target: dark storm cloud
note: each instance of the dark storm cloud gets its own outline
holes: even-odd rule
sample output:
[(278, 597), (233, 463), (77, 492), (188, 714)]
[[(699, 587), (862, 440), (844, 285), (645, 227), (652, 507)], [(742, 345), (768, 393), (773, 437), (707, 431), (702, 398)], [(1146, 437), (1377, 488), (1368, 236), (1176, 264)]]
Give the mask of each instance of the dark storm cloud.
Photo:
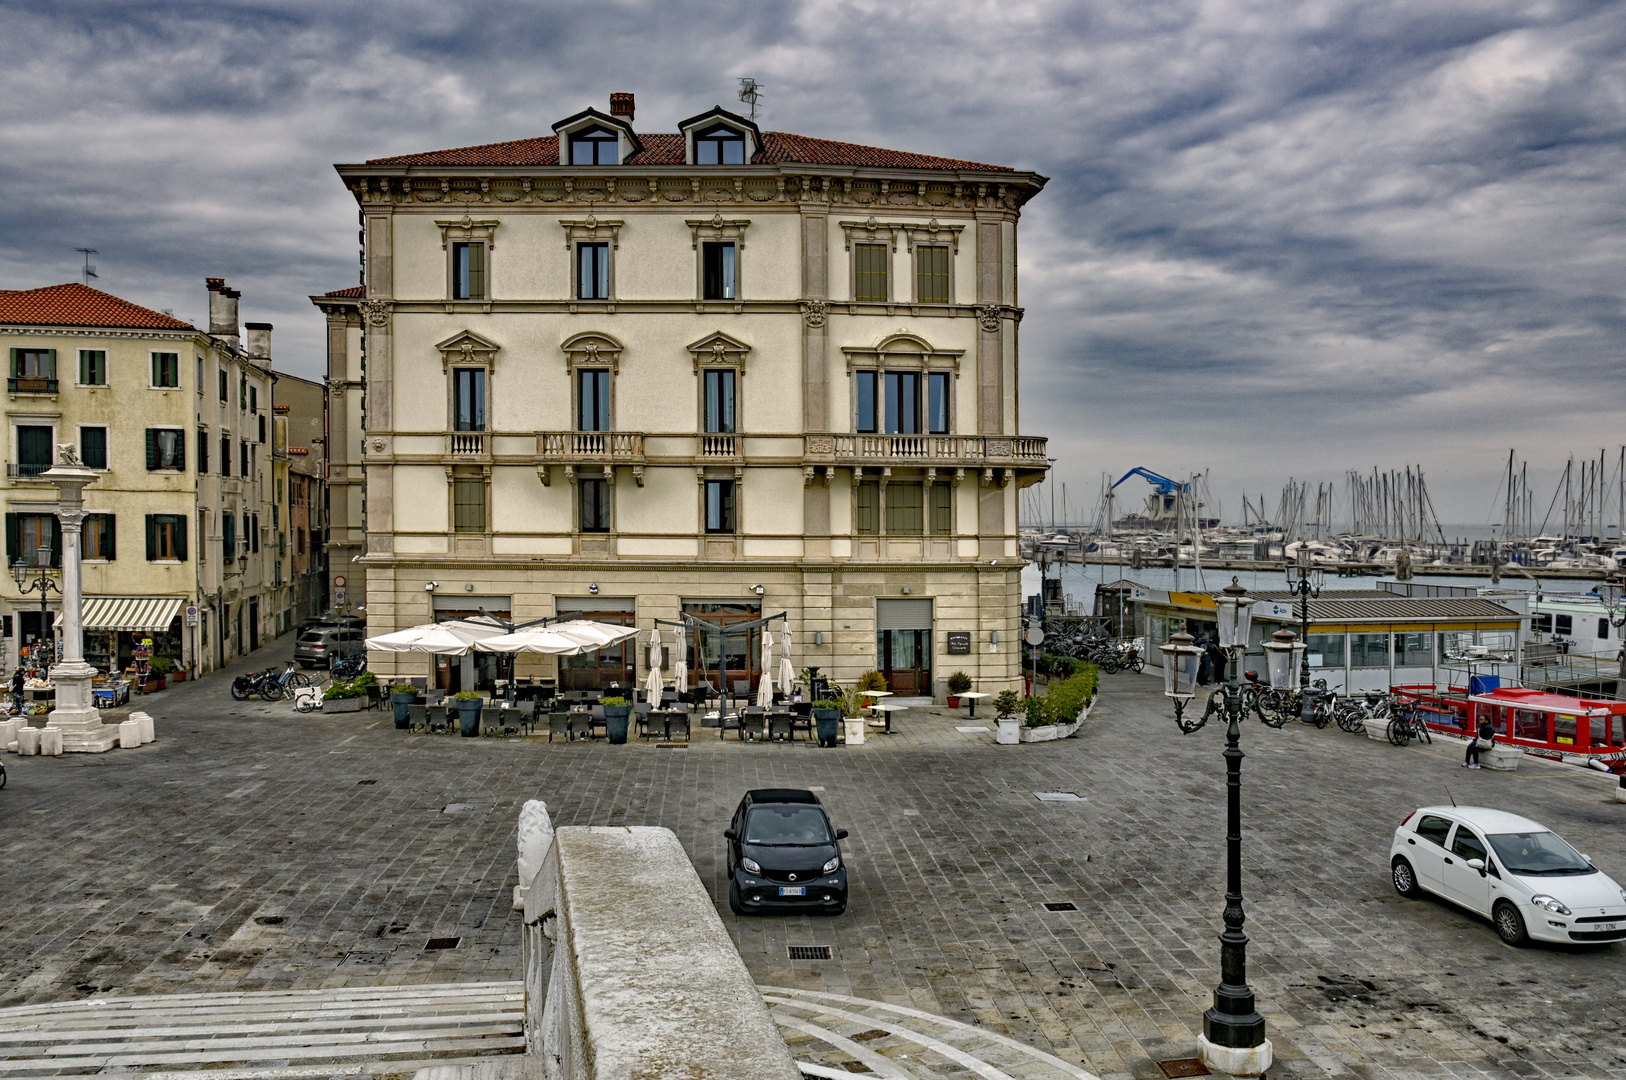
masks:
[(1482, 518), (1486, 475), (1513, 444), (1551, 468), (1569, 451), (1619, 440), (1626, 406), (1615, 369), (1626, 345), (1622, 306), (1626, 16), (1606, 2), (1195, 1), (689, 3), (56, 3), (0, 3), (0, 287), (25, 287), (76, 278), (75, 246), (96, 246), (108, 291), (194, 319), (205, 311), (200, 277), (223, 274), (243, 290), (246, 316), (276, 321), (279, 360), (301, 374), (320, 369), (321, 323), (303, 296), (355, 282), (355, 212), (330, 163), (545, 133), (554, 121), (623, 88), (638, 93), (638, 126), (655, 131), (731, 97), (738, 75), (767, 84), (766, 128), (1034, 168), (1054, 179), (1023, 219), (1023, 428), (1051, 436), (1060, 476), (1080, 488), (1139, 463), (1167, 473), (1212, 468), (1217, 487), (1275, 488), (1284, 476), (1425, 461), (1446, 517)]

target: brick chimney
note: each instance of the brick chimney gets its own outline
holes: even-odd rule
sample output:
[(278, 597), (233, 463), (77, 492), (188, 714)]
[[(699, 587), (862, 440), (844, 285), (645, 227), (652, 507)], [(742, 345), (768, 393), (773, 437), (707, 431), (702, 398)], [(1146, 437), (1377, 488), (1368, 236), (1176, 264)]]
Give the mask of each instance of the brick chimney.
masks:
[(611, 115), (615, 117), (624, 117), (629, 123), (633, 121), (635, 108), (635, 95), (630, 92), (613, 92), (610, 96), (610, 107)]
[(271, 358), (271, 340), (272, 324), (261, 322), (248, 322), (243, 325), (246, 331), (245, 348), (250, 357), (269, 362)]
[(227, 287), (223, 278), (205, 278), (209, 296), (209, 334), (228, 338), (234, 347), (240, 346), (239, 337), (239, 304), (240, 292)]

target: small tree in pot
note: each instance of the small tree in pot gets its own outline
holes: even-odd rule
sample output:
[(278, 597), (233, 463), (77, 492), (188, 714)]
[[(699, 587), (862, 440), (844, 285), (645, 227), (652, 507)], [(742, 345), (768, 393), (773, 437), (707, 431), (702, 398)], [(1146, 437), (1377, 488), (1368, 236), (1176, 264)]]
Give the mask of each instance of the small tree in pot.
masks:
[(460, 728), (460, 735), (464, 737), (473, 737), (479, 734), (481, 714), (481, 699), (479, 694), (471, 691), (461, 691), (454, 696), (455, 707), (458, 713)]
[(632, 707), (625, 697), (614, 696), (601, 699), (601, 704), (605, 711), (606, 731), (609, 743), (619, 745), (627, 742)]
[(994, 702), (997, 718), (996, 742), (1002, 744), (1015, 744), (1020, 741), (1019, 730), (1019, 723), (1015, 715), (1022, 702), (1021, 698), (1014, 690), (1005, 690), (996, 695)]
[(950, 709), (959, 707), (959, 700), (958, 695), (969, 692), (972, 687), (972, 680), (968, 674), (963, 671), (956, 671), (948, 677), (946, 687), (948, 692), (947, 705)]

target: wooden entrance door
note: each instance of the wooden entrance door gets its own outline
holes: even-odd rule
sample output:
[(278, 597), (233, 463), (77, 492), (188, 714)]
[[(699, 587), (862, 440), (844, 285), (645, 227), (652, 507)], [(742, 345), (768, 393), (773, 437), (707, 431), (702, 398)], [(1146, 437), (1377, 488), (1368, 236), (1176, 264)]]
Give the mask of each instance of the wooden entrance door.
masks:
[(892, 693), (903, 696), (923, 696), (931, 694), (931, 630), (885, 630), (878, 632), (878, 668), (886, 679), (888, 688)]

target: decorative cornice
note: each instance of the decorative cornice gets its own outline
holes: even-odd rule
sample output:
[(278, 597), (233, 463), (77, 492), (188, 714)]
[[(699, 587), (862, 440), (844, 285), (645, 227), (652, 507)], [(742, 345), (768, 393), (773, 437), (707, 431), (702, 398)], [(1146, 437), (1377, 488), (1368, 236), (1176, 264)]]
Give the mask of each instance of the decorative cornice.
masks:
[(17, 325), (0, 326), (0, 335), (52, 337), (96, 338), (128, 340), (193, 341), (214, 346), (218, 344), (201, 331), (127, 330), (101, 330), (89, 328)]
[(382, 328), (388, 325), (394, 304), (387, 300), (366, 299), (357, 303), (367, 325), (377, 328)]

